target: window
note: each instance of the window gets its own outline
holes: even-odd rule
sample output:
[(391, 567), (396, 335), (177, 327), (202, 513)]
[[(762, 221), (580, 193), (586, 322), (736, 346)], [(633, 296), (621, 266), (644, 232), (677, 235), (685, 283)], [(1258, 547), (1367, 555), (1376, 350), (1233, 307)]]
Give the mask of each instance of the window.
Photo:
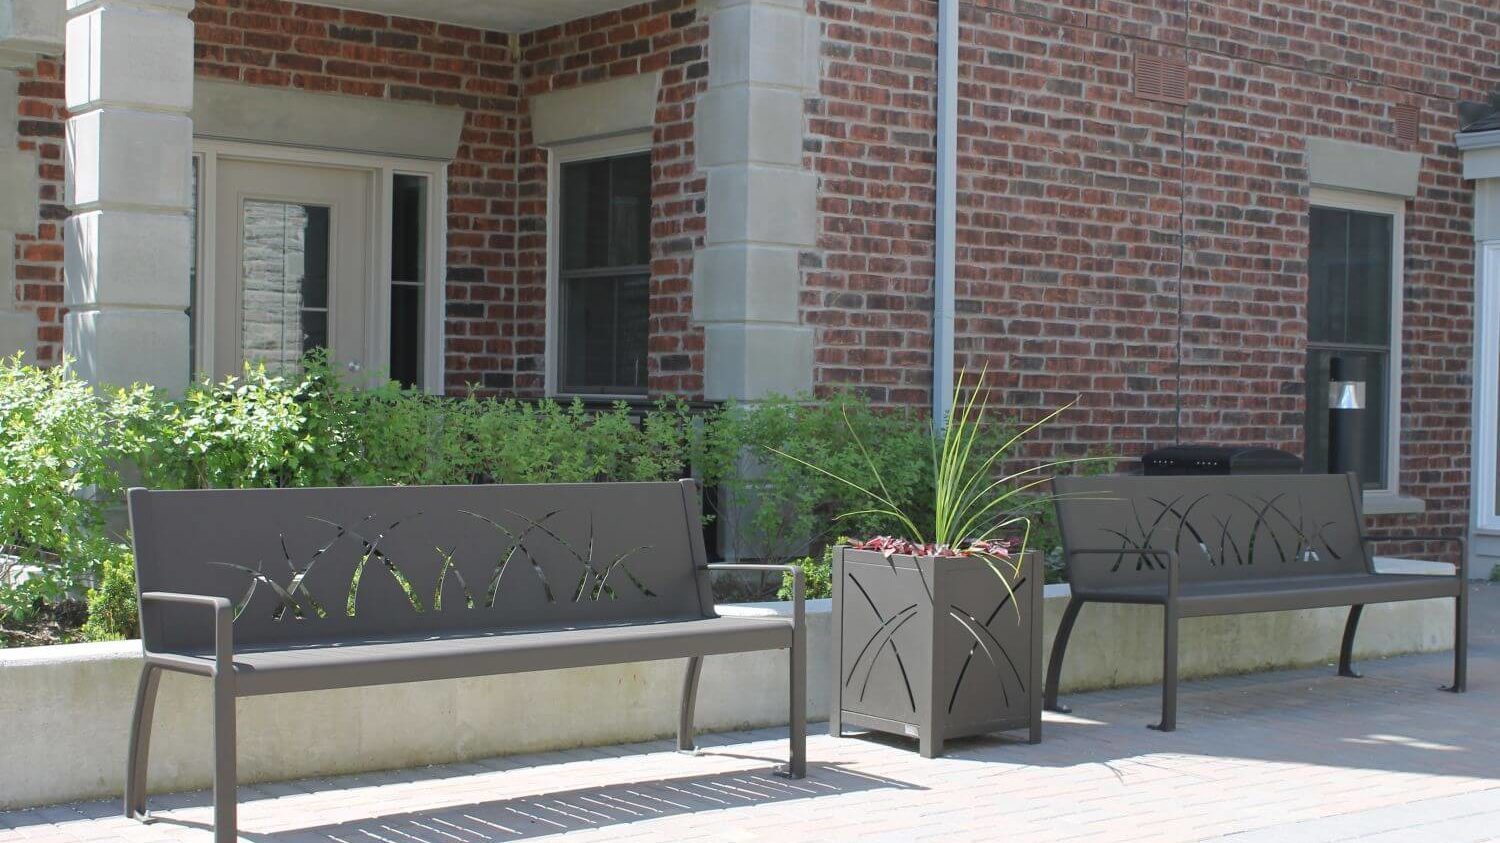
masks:
[(389, 365), (389, 378), (406, 386), (420, 388), (424, 386), (424, 285), (426, 280), (427, 252), (428, 179), (424, 176), (397, 173), (392, 178), (392, 213)]
[(573, 394), (633, 395), (646, 393), (649, 311), (650, 153), (632, 154), (567, 162), (557, 166), (555, 262), (557, 277), (557, 391)]
[(1396, 411), (1399, 406), (1399, 296), (1401, 272), (1402, 204), (1396, 200), (1383, 200), (1315, 191), (1310, 217), (1307, 386), (1305, 442), (1307, 470), (1314, 473), (1326, 470), (1329, 452), (1328, 409), (1331, 368), (1336, 358), (1366, 381), (1364, 442), (1359, 471), (1366, 490), (1394, 490), (1396, 465)]

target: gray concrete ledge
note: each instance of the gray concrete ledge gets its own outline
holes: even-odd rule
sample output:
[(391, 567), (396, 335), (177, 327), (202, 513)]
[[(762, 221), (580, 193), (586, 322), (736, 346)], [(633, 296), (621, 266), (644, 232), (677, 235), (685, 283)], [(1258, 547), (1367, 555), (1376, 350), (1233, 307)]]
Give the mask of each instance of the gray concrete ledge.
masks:
[[(428, 765), (520, 753), (649, 740), (669, 736), (675, 727), (681, 669), (679, 662), (656, 662), (517, 675), (251, 698), (239, 701), (241, 777), (245, 783)], [(0, 722), (5, 728), (4, 752), (0, 752), (0, 810), (118, 795), (121, 787), (128, 722), (139, 665), (140, 643), (129, 641), (0, 651)], [(1183, 621), (1182, 675), (1196, 677), (1333, 662), (1346, 610), (1332, 609)], [(1064, 673), (1065, 692), (1155, 682), (1160, 674), (1160, 611), (1154, 607), (1088, 606), (1080, 617)], [(773, 652), (707, 658), (700, 691), (698, 724), (704, 732), (740, 729), (785, 723), (786, 655)], [(209, 683), (193, 677), (169, 674), (162, 683), (150, 771), (153, 793), (204, 787), (210, 782)], [(1361, 659), (1451, 648), (1451, 600), (1371, 606), (1361, 628), (1357, 652)], [(828, 705), (830, 600), (808, 601), (810, 719), (826, 719)], [(1069, 592), (1062, 586), (1047, 586), (1044, 621), (1048, 648)], [(725, 615), (785, 614), (789, 603), (762, 603), (719, 607)]]

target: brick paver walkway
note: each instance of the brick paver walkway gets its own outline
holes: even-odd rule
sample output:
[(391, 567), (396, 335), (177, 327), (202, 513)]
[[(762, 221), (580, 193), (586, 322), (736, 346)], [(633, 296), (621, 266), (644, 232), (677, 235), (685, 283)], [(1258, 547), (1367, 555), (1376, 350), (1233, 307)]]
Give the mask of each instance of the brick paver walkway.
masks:
[[(1458, 697), (1434, 689), (1450, 677), (1448, 656), (1411, 657), (1364, 665), (1369, 679), (1340, 681), (1325, 670), (1276, 673), (1184, 684), (1179, 731), (1165, 736), (1143, 727), (1157, 716), (1155, 689), (1130, 689), (1075, 697), (1075, 717), (1050, 717), (1042, 745), (994, 739), (958, 743), (946, 759), (923, 761), (902, 741), (817, 736), (810, 741), (811, 774), (804, 782), (789, 782), (769, 776), (770, 763), (785, 751), (779, 730), (709, 736), (699, 758), (675, 754), (663, 743), (573, 751), (391, 773), (242, 787), (242, 829), (247, 840), (460, 843), (564, 837), (570, 841), (803, 840), (1189, 840), (1227, 836), (1246, 841), (1342, 840), (1500, 840), (1500, 587), (1479, 587), (1476, 596), (1470, 693)], [(119, 818), (115, 801), (0, 814), (0, 843), (31, 841), (204, 839), (210, 816), (205, 793), (154, 798), (160, 822), (145, 827)]]

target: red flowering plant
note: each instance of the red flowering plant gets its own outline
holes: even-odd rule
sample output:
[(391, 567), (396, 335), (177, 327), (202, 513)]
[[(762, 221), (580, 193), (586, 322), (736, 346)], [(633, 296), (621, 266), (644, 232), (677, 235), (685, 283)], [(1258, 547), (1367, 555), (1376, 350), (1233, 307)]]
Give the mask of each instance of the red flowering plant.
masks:
[(960, 374), (945, 423), (932, 431), (932, 500), (902, 503), (893, 498), (868, 450), (850, 424), (849, 429), (868, 469), (868, 477), (854, 478), (839, 475), (806, 460), (771, 447), (775, 453), (855, 489), (871, 501), (869, 508), (839, 514), (839, 518), (873, 514), (889, 520), (904, 530), (905, 536), (879, 536), (847, 543), (852, 548), (878, 551), (885, 556), (908, 555), (945, 558), (968, 557), (983, 558), (1007, 586), (1020, 574), (1022, 560), (1030, 541), (1032, 521), (1027, 512), (1052, 498), (1046, 495), (1038, 496), (1032, 491), (1050, 481), (1050, 471), (1063, 465), (1095, 459), (1090, 457), (1047, 462), (1009, 473), (1002, 471), (1002, 462), (1020, 441), (1062, 414), (1074, 404), (1069, 403), (1008, 437), (999, 446), (985, 446), (986, 412), (990, 392), (982, 387), (985, 371), (967, 388), (964, 375)]

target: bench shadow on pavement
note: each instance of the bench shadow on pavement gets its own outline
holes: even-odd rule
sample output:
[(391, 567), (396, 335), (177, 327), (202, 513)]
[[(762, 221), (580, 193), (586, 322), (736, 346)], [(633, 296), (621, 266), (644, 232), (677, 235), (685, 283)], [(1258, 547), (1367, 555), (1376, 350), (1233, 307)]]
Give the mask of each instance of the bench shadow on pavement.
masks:
[[(533, 794), (500, 800), (381, 815), (322, 826), (282, 829), (269, 833), (253, 831), (253, 816), (242, 818), (241, 840), (286, 842), (303, 840), (420, 843), (439, 843), (523, 840), (575, 831), (615, 827), (679, 815), (788, 802), (883, 789), (910, 790), (924, 789), (906, 782), (852, 770), (839, 765), (810, 763), (807, 778), (798, 781), (779, 777), (768, 767), (678, 778), (623, 782), (593, 787)], [(208, 824), (161, 816), (158, 823), (208, 830)]]

